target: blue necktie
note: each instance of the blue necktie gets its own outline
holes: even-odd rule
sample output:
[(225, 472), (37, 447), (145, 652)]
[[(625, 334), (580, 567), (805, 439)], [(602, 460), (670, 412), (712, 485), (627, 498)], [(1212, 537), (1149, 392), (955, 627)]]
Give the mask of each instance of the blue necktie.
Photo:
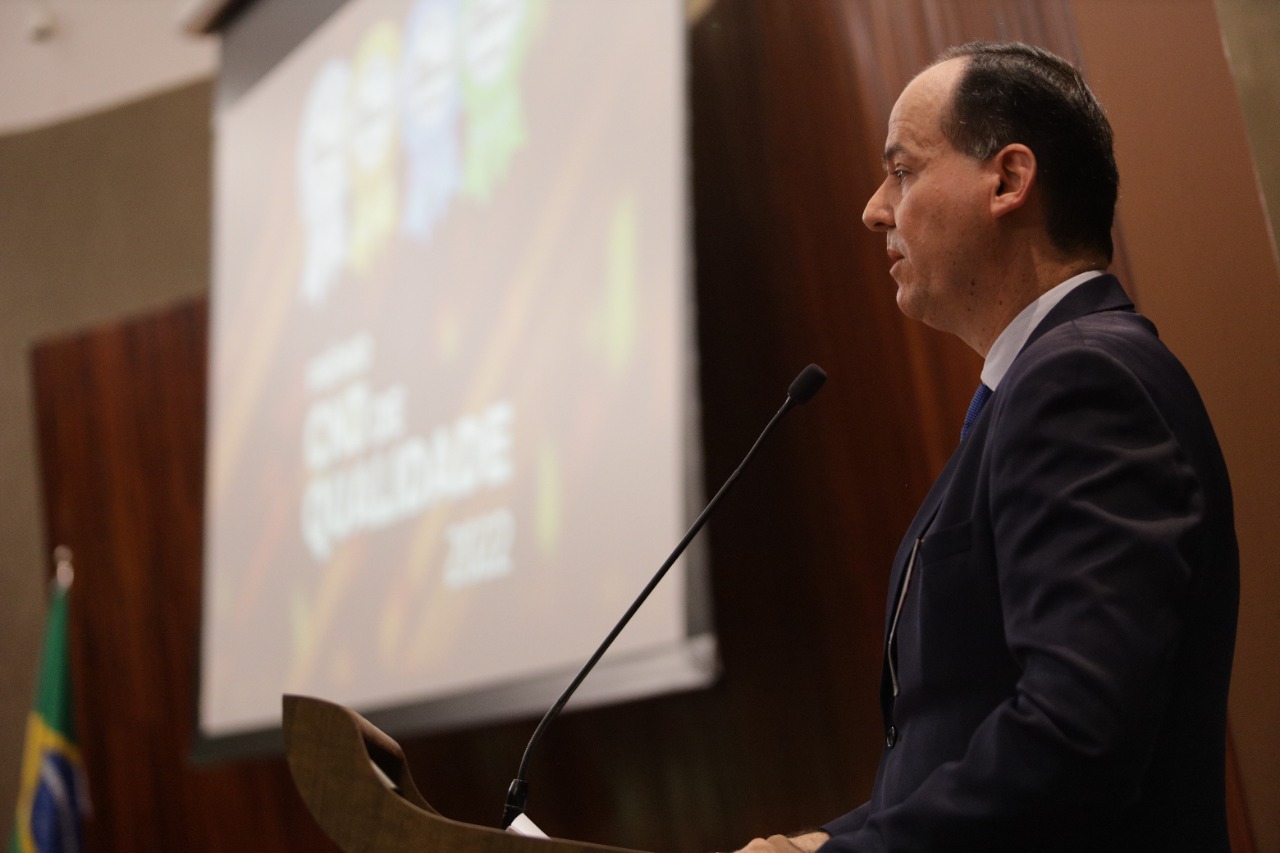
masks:
[(992, 393), (992, 389), (981, 383), (975, 392), (967, 410), (961, 432), (961, 441), (965, 438)]

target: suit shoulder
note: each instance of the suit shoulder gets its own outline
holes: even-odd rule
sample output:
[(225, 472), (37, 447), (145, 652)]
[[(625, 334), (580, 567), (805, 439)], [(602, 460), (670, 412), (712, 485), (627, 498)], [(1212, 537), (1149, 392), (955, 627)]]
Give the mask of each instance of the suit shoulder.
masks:
[(1129, 374), (1147, 384), (1153, 381), (1191, 382), (1179, 359), (1162, 343), (1155, 326), (1148, 318), (1135, 312), (1118, 310), (1092, 313), (1060, 323), (1033, 338), (1013, 362), (1005, 382), (1016, 383), (1022, 375), (1046, 371), (1071, 371), (1094, 375), (1115, 372)]

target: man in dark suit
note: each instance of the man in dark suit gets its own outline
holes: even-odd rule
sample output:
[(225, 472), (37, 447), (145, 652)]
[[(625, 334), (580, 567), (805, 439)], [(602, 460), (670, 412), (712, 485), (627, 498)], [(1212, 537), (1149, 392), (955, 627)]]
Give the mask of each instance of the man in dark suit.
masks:
[(865, 208), (864, 223), (885, 235), (900, 307), (907, 315), (960, 337), (986, 360), (958, 447), (908, 529), (891, 572), (881, 697), (886, 742), (870, 802), (812, 833), (753, 841), (749, 851), (902, 851), (1228, 851), (1224, 789), (1225, 716), (1238, 598), (1238, 562), (1229, 481), (1212, 427), (1190, 378), (1106, 270), (1112, 255), (1111, 226), (1118, 182), (1107, 120), (1077, 71), (1056, 56), (1022, 45), (977, 44), (952, 50), (908, 84), (891, 114), (884, 160), (887, 177)]

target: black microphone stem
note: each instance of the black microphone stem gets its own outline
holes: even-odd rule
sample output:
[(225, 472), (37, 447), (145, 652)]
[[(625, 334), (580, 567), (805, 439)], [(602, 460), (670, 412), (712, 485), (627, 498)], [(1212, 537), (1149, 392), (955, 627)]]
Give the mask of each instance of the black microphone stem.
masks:
[(826, 377), (819, 367), (811, 364), (793, 384), (785, 402), (770, 420), (744, 458), (695, 520), (689, 530), (609, 634), (540, 721), (524, 751), (517, 774), (508, 791), (501, 828), (506, 829), (515, 818), (526, 811), (528, 800), (527, 774), (533, 752), (544, 732), (587, 676), (703, 526), (713, 509), (734, 484), (765, 438), (772, 430), (777, 421), (799, 402), (805, 402), (817, 391)]

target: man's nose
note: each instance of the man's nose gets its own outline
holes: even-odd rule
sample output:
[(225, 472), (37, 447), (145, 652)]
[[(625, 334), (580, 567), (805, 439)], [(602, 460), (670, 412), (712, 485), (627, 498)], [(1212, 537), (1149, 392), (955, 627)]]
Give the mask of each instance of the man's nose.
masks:
[(867, 228), (874, 231), (886, 231), (894, 226), (892, 209), (886, 198), (886, 182), (880, 186), (867, 203), (862, 216), (862, 221)]

